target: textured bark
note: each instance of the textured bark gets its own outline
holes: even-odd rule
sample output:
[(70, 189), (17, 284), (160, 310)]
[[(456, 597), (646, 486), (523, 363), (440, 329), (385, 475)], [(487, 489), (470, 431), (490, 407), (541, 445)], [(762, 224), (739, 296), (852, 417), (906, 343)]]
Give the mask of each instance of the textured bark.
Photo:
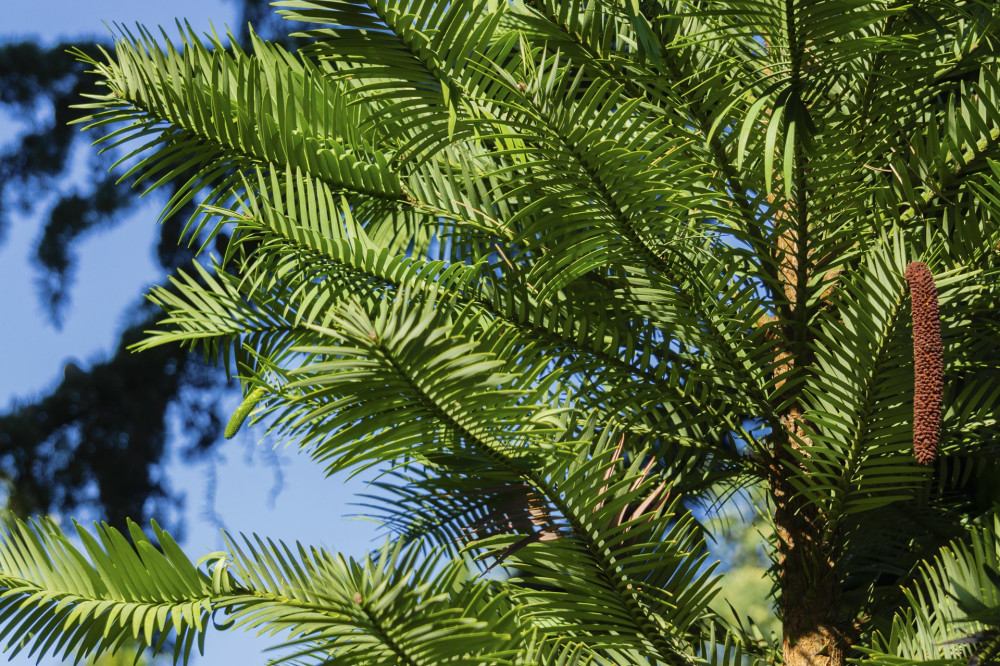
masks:
[[(782, 468), (788, 469), (779, 458), (772, 473), (774, 481), (772, 489), (776, 503), (775, 518), (778, 541), (779, 582), (781, 591), (781, 616), (783, 628), (783, 652), (787, 666), (844, 666), (850, 642), (838, 616), (838, 582), (835, 567), (835, 551), (821, 541), (823, 530), (822, 518), (813, 505), (797, 497)], [(783, 416), (789, 434), (808, 444), (801, 426), (802, 411), (794, 406)]]
[[(825, 533), (823, 519), (815, 505), (797, 496), (789, 480), (790, 467), (797, 459), (809, 455), (801, 448), (811, 444), (803, 425), (803, 410), (796, 401), (781, 415), (789, 449), (780, 440), (776, 441), (770, 473), (775, 509), (784, 661), (789, 666), (844, 666), (850, 641), (838, 615), (839, 583), (836, 571), (836, 545), (821, 542)], [(799, 306), (797, 296), (799, 250), (797, 233), (785, 210), (775, 213), (775, 227), (784, 227), (778, 239), (775, 258), (778, 266), (778, 277), (793, 319)], [(775, 342), (776, 390), (780, 390), (797, 362), (807, 366), (810, 359), (795, 357), (790, 331), (768, 334)], [(834, 269), (825, 272), (821, 299), (828, 300), (832, 295), (840, 272)], [(775, 319), (768, 318), (759, 323), (768, 324)]]

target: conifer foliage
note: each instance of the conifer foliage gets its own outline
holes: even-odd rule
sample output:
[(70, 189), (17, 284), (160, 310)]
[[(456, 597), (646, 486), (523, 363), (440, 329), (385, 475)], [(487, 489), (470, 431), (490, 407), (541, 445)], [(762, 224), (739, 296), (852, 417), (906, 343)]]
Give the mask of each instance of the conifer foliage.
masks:
[[(306, 43), (297, 54), (255, 37), (247, 50), (188, 32), (177, 46), (142, 29), (123, 30), (113, 52), (87, 59), (100, 86), (87, 103), (105, 146), (134, 146), (127, 168), (137, 186), (152, 188), (192, 172), (167, 206), (166, 218), (194, 200), (200, 213), (180, 223), (188, 241), (206, 249), (223, 229), (232, 235), (221, 257), (209, 254), (151, 297), (167, 314), (138, 349), (182, 343), (203, 349), (239, 377), (247, 397), (226, 432), (255, 425), (296, 444), (326, 470), (380, 473), (366, 504), (388, 529), (385, 547), (360, 560), (254, 537), (230, 537), (228, 550), (192, 563), (161, 530), (79, 530), (86, 557), (50, 522), (10, 523), (0, 544), (5, 627), (19, 648), (67, 653), (111, 650), (131, 638), (162, 646), (170, 637), (180, 660), (217, 624), (286, 633), (286, 659), (299, 664), (733, 664), (747, 662), (840, 666), (852, 657), (876, 666), (991, 655), (989, 624), (997, 624), (996, 416), (1000, 403), (997, 297), (1000, 196), (1000, 12), (994, 3), (841, 0), (571, 1), (292, 0), (276, 3)], [(740, 615), (712, 611), (719, 586), (698, 512), (750, 487), (762, 494), (783, 636), (767, 639)]]

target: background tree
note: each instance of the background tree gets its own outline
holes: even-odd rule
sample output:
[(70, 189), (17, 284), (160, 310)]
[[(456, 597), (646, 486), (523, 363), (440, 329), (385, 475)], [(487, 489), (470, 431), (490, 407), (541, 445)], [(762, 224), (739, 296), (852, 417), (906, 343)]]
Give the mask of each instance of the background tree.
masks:
[[(167, 408), (177, 404), (186, 441), (179, 444), (186, 456), (199, 457), (221, 437), (224, 418), (215, 410), (216, 395), (226, 387), (225, 378), (203, 363), (200, 356), (174, 347), (141, 356), (126, 351), (159, 316), (155, 308), (136, 306), (112, 356), (85, 369), (68, 362), (62, 382), (50, 393), (15, 403), (0, 418), (0, 474), (5, 484), (9, 508), (22, 517), (45, 511), (73, 515), (85, 507), (124, 529), (126, 517), (165, 515), (175, 500), (157, 479), (167, 439)], [(74, 248), (79, 239), (117, 225), (137, 206), (139, 191), (115, 185), (123, 169), (108, 170), (117, 157), (87, 147), (90, 139), (68, 123), (81, 115), (72, 107), (92, 84), (84, 73), (86, 67), (67, 51), (80, 47), (95, 57), (106, 43), (59, 43), (47, 48), (30, 39), (0, 44), (0, 106), (15, 119), (24, 120), (29, 128), (0, 150), (0, 239), (9, 215), (15, 210), (43, 215), (44, 227), (35, 250), (40, 295), (53, 324), (58, 326), (70, 306), (76, 258)], [(179, 226), (162, 224), (156, 255), (166, 275), (193, 259), (193, 250), (179, 243)], [(238, 39), (248, 40), (247, 24), (252, 20), (262, 34), (283, 38), (275, 29), (275, 15), (263, 0), (239, 0)], [(82, 151), (95, 179), (72, 187), (70, 155)]]
[[(333, 471), (380, 469), (369, 507), (391, 530), (386, 548), (358, 561), (257, 539), (235, 540), (198, 570), (154, 523), (151, 536), (130, 525), (134, 551), (115, 530), (80, 531), (89, 559), (78, 555), (54, 525), (11, 523), (2, 548), (4, 616), (13, 624), (41, 619), (28, 643), (102, 651), (132, 637), (155, 644), (174, 632), (183, 657), (218, 611), (245, 627), (290, 631), (294, 660), (345, 663), (733, 663), (741, 659), (838, 666), (850, 656), (884, 665), (993, 655), (999, 573), (996, 517), (997, 293), (1000, 85), (996, 60), (1000, 10), (994, 3), (861, 1), (508, 3), (299, 0), (281, 3), (290, 18), (313, 24), (298, 55), (251, 35), (252, 52), (186, 33), (183, 50), (159, 45), (148, 32), (123, 33), (112, 56), (88, 59), (106, 88), (92, 97), (91, 129), (106, 132), (106, 143), (143, 141), (132, 170), (143, 185), (191, 173), (172, 202), (203, 201), (184, 233), (200, 239), (231, 231), (222, 256), (198, 262), (152, 295), (168, 317), (138, 348), (184, 341), (231, 363), (248, 396), (231, 421), (231, 433), (252, 413)], [(783, 636), (775, 645), (709, 606), (717, 590), (692, 507), (744, 489), (763, 493)], [(499, 581), (470, 572), (471, 561), (517, 574)]]

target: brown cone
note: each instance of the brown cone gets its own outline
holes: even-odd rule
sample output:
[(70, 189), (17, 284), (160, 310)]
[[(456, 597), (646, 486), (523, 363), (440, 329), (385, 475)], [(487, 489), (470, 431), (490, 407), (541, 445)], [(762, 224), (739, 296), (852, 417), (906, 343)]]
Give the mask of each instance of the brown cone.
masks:
[(914, 348), (914, 370), (915, 376), (914, 397), (913, 437), (914, 455), (917, 461), (923, 464), (930, 464), (936, 456), (940, 435), (942, 413), (941, 409), (943, 390), (943, 353), (938, 296), (933, 276), (927, 266), (921, 262), (911, 262), (906, 268), (905, 275), (911, 295)]

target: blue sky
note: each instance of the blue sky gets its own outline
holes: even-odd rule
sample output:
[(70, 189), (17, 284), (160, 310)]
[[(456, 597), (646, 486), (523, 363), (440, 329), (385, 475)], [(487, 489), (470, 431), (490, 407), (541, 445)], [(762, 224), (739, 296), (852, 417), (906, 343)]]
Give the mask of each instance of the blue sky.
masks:
[[(36, 273), (28, 261), (41, 230), (38, 218), (14, 215), (0, 246), (0, 307), (5, 325), (0, 326), (0, 349), (7, 350), (0, 359), (0, 409), (53, 387), (69, 359), (85, 365), (111, 353), (127, 311), (145, 288), (161, 277), (153, 256), (157, 205), (151, 202), (110, 230), (92, 234), (80, 243), (77, 278), (71, 293), (72, 303), (61, 331), (52, 327), (37, 300)], [(284, 485), (272, 508), (268, 500), (276, 475), (266, 460), (273, 443), (257, 441), (262, 434), (246, 429), (236, 439), (219, 445), (216, 465), (183, 466), (174, 458), (168, 467), (168, 486), (185, 495), (186, 551), (195, 558), (222, 547), (217, 525), (204, 515), (211, 475), (218, 473), (214, 510), (230, 531), (254, 531), (266, 536), (323, 546), (358, 556), (371, 547), (376, 533), (371, 523), (346, 518), (354, 494), (365, 489), (362, 482), (323, 478), (322, 470), (292, 448), (278, 450)], [(173, 0), (169, 3), (128, 0), (46, 0), (4, 4), (0, 40), (36, 39), (45, 44), (108, 34), (104, 22), (172, 26), (175, 17), (186, 17), (197, 31), (207, 31), (211, 22), (220, 33), (236, 19), (235, 5), (221, 0)], [(217, 631), (207, 639), (205, 657), (191, 661), (196, 664), (264, 664), (267, 659), (261, 652), (271, 643), (242, 634)], [(0, 143), (6, 142), (22, 130), (0, 111)], [(222, 398), (229, 410), (238, 404), (238, 395)], [(20, 665), (34, 664), (34, 659), (19, 658), (9, 663)], [(74, 178), (88, 177), (82, 170)]]
[(169, 28), (177, 18), (186, 19), (197, 29), (208, 29), (210, 22), (218, 28), (236, 21), (235, 3), (222, 0), (172, 0), (168, 2), (155, 2), (144, 0), (42, 0), (34, 2), (5, 2), (3, 23), (0, 27), (0, 37), (8, 38), (13, 37), (35, 36), (47, 43), (64, 39), (108, 35), (105, 23), (133, 24), (137, 21), (149, 26), (161, 25)]

